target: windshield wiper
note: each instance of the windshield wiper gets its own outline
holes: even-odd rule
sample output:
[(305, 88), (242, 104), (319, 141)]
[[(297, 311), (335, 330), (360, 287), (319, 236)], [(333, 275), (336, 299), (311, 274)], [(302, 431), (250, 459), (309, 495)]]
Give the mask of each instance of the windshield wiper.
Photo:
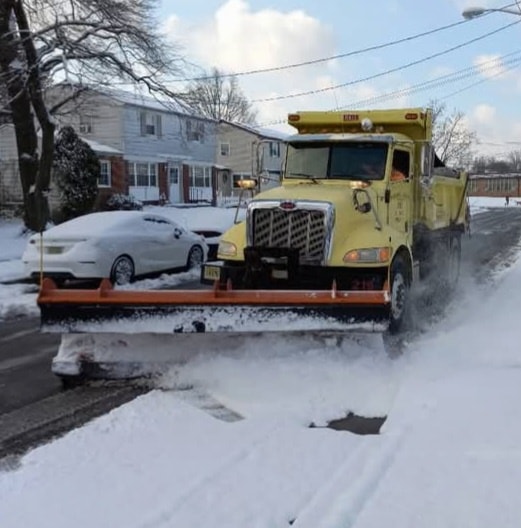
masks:
[(353, 179), (357, 180), (364, 179), (359, 176), (360, 175), (346, 173), (335, 173), (330, 176), (330, 178), (334, 178)]
[(304, 177), (307, 179), (311, 180), (313, 183), (318, 184), (319, 182), (313, 175), (301, 172), (290, 172), (289, 175), (291, 176)]

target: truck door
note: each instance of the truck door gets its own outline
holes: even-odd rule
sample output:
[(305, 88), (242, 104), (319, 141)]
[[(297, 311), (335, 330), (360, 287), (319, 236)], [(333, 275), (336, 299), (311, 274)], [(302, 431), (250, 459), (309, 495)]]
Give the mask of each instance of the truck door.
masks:
[(409, 233), (412, 229), (412, 169), (411, 164), (412, 156), (410, 151), (403, 148), (397, 148), (393, 150), (389, 185), (390, 191), (389, 216), (389, 225), (401, 233)]

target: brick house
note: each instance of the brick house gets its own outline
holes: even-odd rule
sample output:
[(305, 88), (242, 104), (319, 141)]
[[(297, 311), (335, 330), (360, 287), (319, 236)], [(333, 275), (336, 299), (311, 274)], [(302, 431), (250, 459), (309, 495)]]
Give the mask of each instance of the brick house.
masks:
[(477, 196), (504, 197), (508, 196), (512, 198), (521, 198), (521, 173), (509, 173), (503, 174), (489, 173), (487, 174), (470, 174), (468, 192), (469, 196)]
[[(70, 108), (65, 107), (58, 119), (61, 123), (73, 125), (84, 139), (111, 147), (122, 154), (125, 165), (124, 185), (120, 180), (118, 187), (113, 188), (113, 192), (124, 192), (145, 203), (185, 203), (193, 201), (215, 201), (215, 171), (214, 157), (217, 125), (215, 121), (183, 112), (174, 104), (123, 91), (87, 89), (71, 103)], [(63, 97), (63, 91), (68, 87), (55, 87), (50, 97)]]

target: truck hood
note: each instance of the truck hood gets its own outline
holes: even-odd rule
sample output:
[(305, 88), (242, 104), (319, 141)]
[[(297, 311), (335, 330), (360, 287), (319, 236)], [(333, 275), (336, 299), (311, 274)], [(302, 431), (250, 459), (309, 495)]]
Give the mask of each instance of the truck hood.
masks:
[[(360, 182), (343, 182), (342, 184), (328, 183), (292, 183), (263, 192), (256, 196), (252, 202), (268, 200), (281, 201), (292, 201), (305, 200), (323, 202), (329, 202), (335, 205), (337, 209), (345, 211), (353, 208), (353, 190), (361, 187)], [(370, 187), (366, 188), (371, 192)]]

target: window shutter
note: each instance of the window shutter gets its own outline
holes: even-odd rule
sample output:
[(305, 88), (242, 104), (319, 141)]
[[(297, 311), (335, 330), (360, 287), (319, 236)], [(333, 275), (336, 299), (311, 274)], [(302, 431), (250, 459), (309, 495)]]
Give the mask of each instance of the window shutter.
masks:
[(156, 117), (156, 136), (158, 137), (162, 137), (162, 116), (159, 114), (158, 114), (154, 117)]
[(141, 136), (145, 136), (146, 134), (146, 112), (142, 111), (141, 113), (140, 111), (140, 134)]

